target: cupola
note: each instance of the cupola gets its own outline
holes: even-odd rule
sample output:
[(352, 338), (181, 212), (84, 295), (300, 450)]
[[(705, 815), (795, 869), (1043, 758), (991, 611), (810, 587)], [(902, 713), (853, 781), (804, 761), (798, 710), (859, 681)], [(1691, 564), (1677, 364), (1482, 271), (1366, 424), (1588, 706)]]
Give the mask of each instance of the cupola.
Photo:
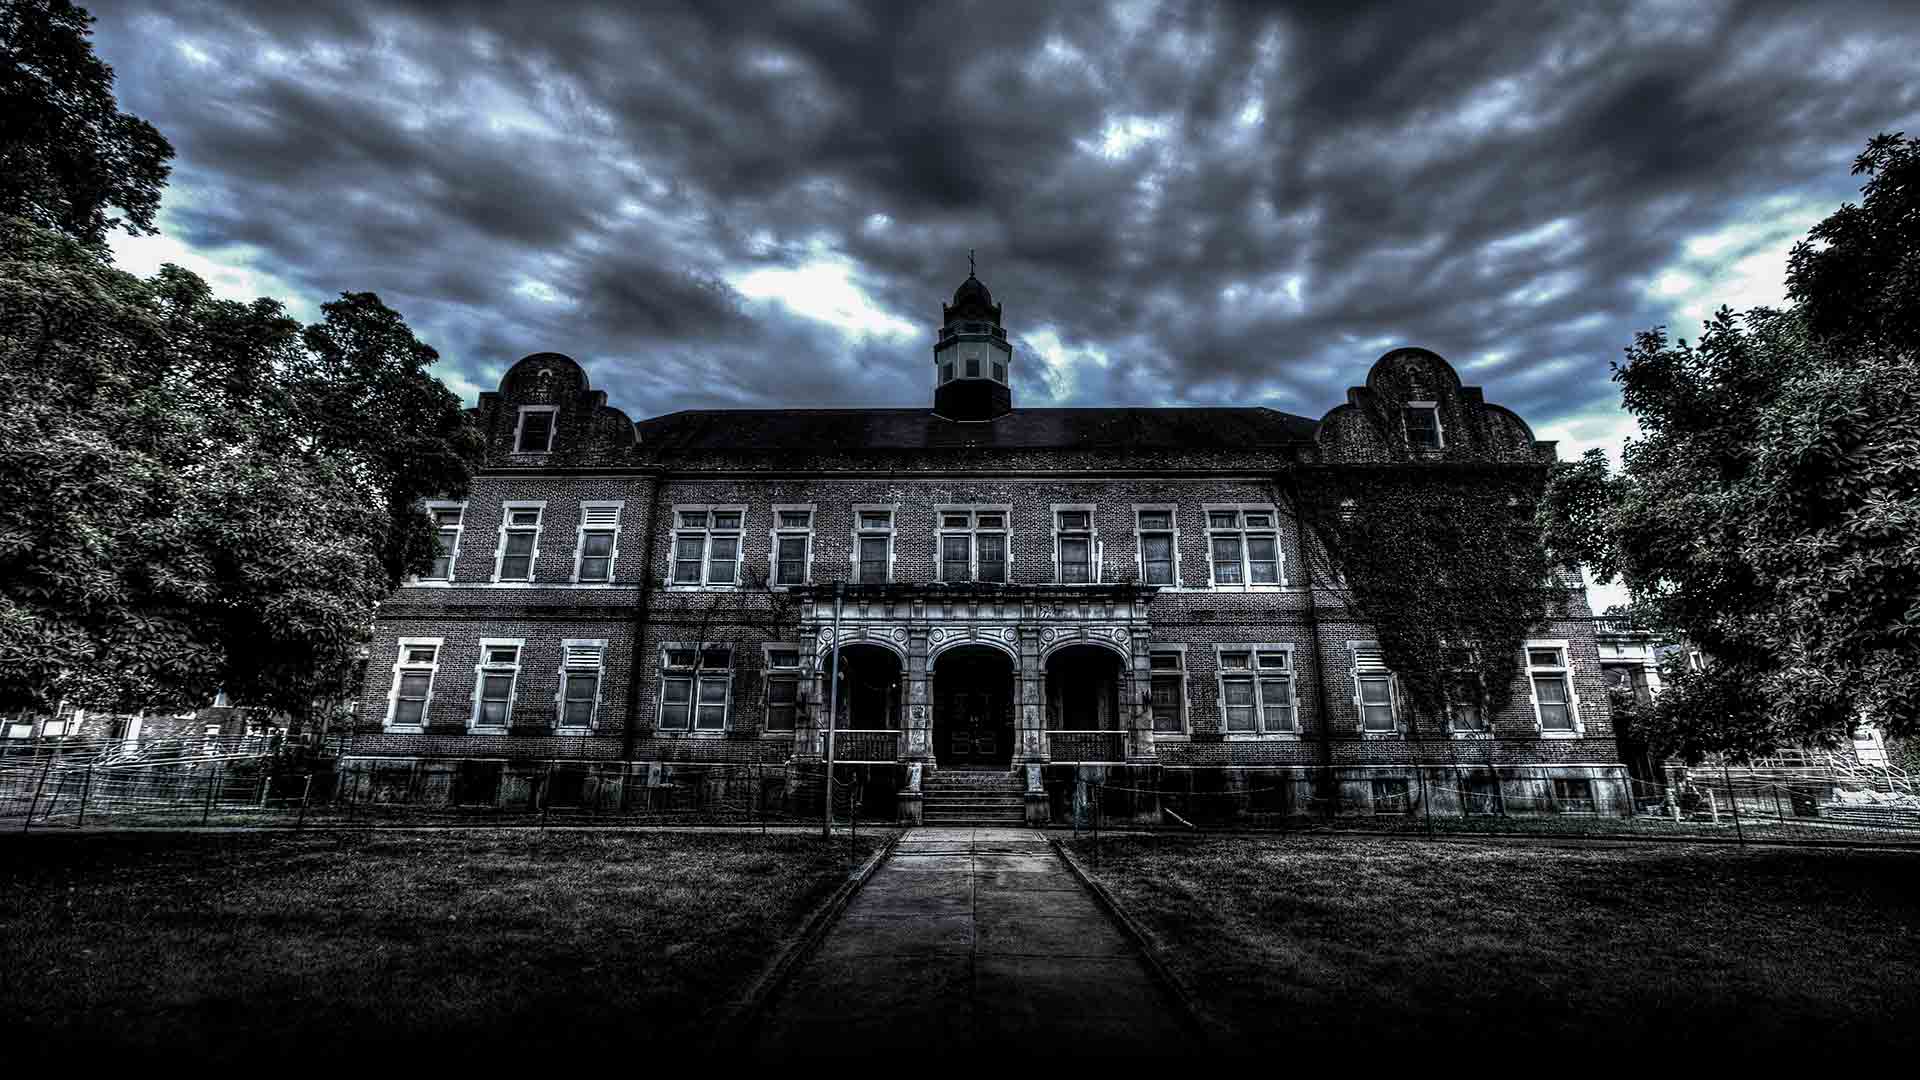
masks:
[(935, 413), (952, 421), (987, 421), (1011, 411), (1010, 373), (1011, 349), (1001, 322), (1001, 306), (993, 302), (989, 289), (971, 272), (956, 290), (951, 304), (943, 304), (943, 321), (934, 350)]

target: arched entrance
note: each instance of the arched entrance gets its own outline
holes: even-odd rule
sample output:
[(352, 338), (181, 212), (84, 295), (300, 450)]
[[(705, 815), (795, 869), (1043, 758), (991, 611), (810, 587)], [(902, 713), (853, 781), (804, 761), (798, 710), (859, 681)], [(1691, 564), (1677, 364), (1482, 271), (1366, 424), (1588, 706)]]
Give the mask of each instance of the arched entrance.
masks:
[(1014, 672), (1012, 658), (992, 647), (973, 645), (952, 648), (936, 656), (931, 672), (932, 677), (934, 758), (941, 767), (1010, 767), (1014, 743)]
[(1119, 700), (1124, 662), (1117, 652), (1101, 646), (1078, 644), (1060, 647), (1047, 658), (1046, 666), (1047, 728), (1054, 730), (1089, 731), (1122, 731), (1127, 725)]
[[(842, 646), (839, 658), (837, 708), (833, 727), (844, 730), (898, 730), (902, 695), (902, 668), (899, 658), (893, 651), (882, 646), (855, 643)], [(825, 684), (833, 671), (833, 657), (830, 653), (822, 658), (820, 671)], [(821, 704), (827, 705), (828, 695), (822, 695)]]

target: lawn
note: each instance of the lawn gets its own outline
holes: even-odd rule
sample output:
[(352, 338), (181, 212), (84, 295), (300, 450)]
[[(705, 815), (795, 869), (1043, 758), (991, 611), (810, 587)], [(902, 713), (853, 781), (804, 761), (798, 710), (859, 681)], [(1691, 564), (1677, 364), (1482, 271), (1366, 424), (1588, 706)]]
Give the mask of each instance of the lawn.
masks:
[(1827, 1049), (1850, 1053), (1920, 1043), (1920, 854), (1674, 845), (1579, 845), (1293, 836), (1195, 839), (1102, 838), (1096, 867), (1090, 839), (1068, 842), (1079, 861), (1160, 944), (1163, 961), (1247, 1053), (1293, 1053), (1313, 1044), (1362, 1055), (1389, 1048), (1444, 1052), (1461, 1068), (1515, 1069), (1512, 1050), (1634, 1047), (1640, 1067), (1664, 1067), (1672, 1058), (1637, 1056), (1658, 1051), (1752, 1055)]
[[(715, 1009), (734, 997), (805, 917), (847, 875), (848, 840), (748, 833), (604, 833), (468, 830), (437, 834), (116, 834), (28, 837), (0, 844), (0, 992), (7, 1057), (38, 1049), (64, 1057), (161, 1053), (181, 1062), (381, 1061), (383, 1054), (450, 1061), (562, 1060), (614, 1048), (649, 1056), (702, 1050)], [(862, 858), (881, 838), (861, 836)]]

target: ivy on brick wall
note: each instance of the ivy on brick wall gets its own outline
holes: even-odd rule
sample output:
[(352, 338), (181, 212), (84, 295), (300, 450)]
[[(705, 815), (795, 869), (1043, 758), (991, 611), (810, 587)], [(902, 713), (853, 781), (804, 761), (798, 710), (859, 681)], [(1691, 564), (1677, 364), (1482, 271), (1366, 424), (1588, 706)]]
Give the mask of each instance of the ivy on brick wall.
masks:
[(1355, 617), (1376, 627), (1378, 644), (1413, 705), (1424, 715), (1441, 716), (1451, 695), (1478, 699), (1475, 704), (1506, 701), (1518, 670), (1523, 642), (1564, 600), (1533, 513), (1544, 482), (1544, 470), (1536, 466), (1415, 462), (1392, 465), (1301, 465), (1287, 474), (1282, 485), (1304, 534), (1318, 542), (1308, 546), (1317, 585), (1344, 583), (1345, 600)]

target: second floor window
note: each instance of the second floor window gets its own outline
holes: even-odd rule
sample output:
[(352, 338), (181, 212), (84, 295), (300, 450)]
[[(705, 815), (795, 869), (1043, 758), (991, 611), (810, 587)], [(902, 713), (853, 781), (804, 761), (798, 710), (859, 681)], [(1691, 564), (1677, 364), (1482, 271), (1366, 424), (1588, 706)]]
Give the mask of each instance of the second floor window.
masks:
[(1530, 644), (1526, 650), (1527, 665), (1539, 727), (1542, 732), (1572, 733), (1576, 731), (1576, 722), (1569, 693), (1565, 646), (1555, 644), (1550, 646)]
[(501, 546), (496, 575), (497, 581), (531, 581), (543, 509), (541, 505), (507, 503), (503, 509)]
[(894, 517), (892, 509), (856, 510), (856, 581), (863, 583), (885, 583), (889, 580)]
[(673, 583), (679, 585), (733, 585), (738, 583), (738, 575), (743, 511), (739, 509), (691, 510), (677, 510)]
[(1056, 511), (1056, 546), (1060, 583), (1092, 583), (1096, 578), (1095, 536), (1093, 530), (1090, 509), (1067, 509)]
[(1004, 510), (981, 511), (958, 509), (940, 511), (940, 580), (948, 582), (978, 581), (998, 583), (1007, 581), (1007, 549), (1006, 514)]
[(1296, 731), (1290, 655), (1286, 650), (1269, 647), (1232, 648), (1223, 646), (1219, 654), (1223, 707), (1226, 730), (1231, 733), (1289, 733)]
[(1375, 734), (1393, 733), (1398, 730), (1392, 684), (1393, 678), (1381, 652), (1376, 646), (1356, 646), (1353, 651), (1356, 696), (1361, 714), (1363, 732)]
[(731, 646), (709, 643), (703, 646), (683, 643), (671, 643), (662, 650), (662, 663), (660, 728), (666, 730), (723, 731), (726, 727), (731, 694)]
[(1211, 509), (1207, 512), (1212, 568), (1213, 585), (1280, 584), (1279, 561), (1274, 511), (1268, 509)]
[(581, 521), (575, 579), (584, 583), (611, 583), (619, 522), (622, 503), (583, 503), (581, 510)]
[(808, 580), (813, 512), (811, 508), (787, 508), (775, 507), (776, 522), (773, 576), (774, 584), (789, 585), (805, 584)]
[(432, 580), (452, 580), (463, 516), (463, 506), (439, 506), (429, 508), (435, 522), (437, 551), (433, 564), (425, 578)]
[(1137, 515), (1140, 549), (1141, 581), (1146, 584), (1175, 585), (1175, 548), (1174, 511), (1170, 509), (1141, 509)]
[(437, 670), (439, 640), (425, 641), (401, 639), (396, 657), (394, 691), (389, 713), (390, 725), (415, 727), (423, 725), (430, 703), (434, 676)]

